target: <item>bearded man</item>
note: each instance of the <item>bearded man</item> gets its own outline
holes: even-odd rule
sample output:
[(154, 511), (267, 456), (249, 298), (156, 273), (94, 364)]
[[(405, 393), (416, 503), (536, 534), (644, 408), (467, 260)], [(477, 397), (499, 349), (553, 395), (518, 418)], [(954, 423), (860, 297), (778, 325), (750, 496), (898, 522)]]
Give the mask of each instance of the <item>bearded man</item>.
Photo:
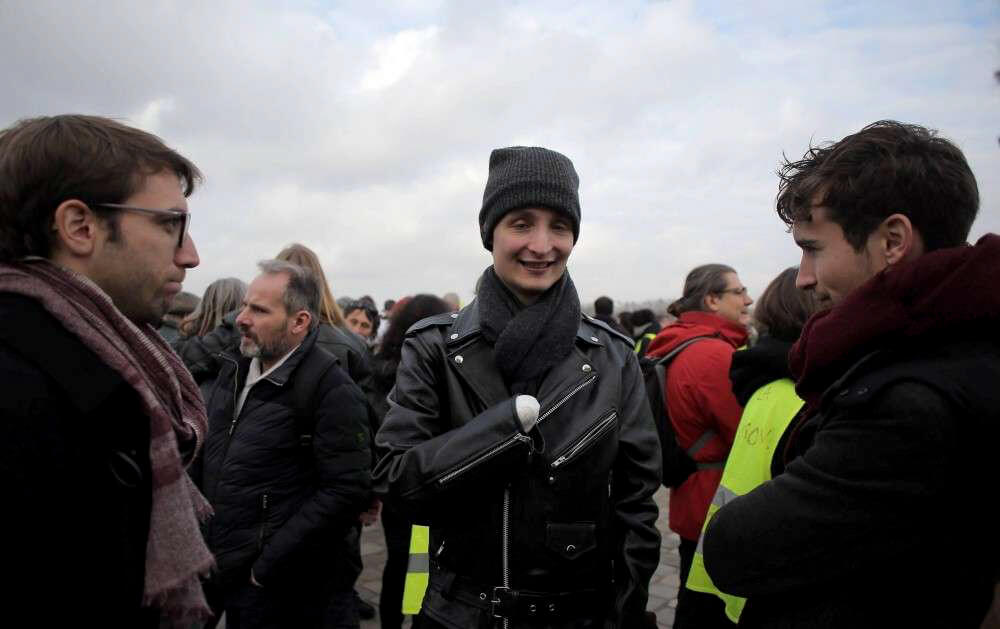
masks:
[(238, 352), (223, 353), (224, 363), (208, 401), (209, 431), (205, 450), (203, 487), (216, 512), (205, 533), (218, 562), (217, 583), (223, 594), (227, 627), (320, 627), (330, 599), (343, 599), (345, 608), (351, 606), (353, 583), (360, 569), (354, 526), (370, 499), (370, 437), (365, 395), (340, 367), (336, 358), (316, 345), (320, 288), (312, 272), (289, 262), (270, 260), (259, 263), (262, 273), (250, 285), (236, 323), (242, 335)]

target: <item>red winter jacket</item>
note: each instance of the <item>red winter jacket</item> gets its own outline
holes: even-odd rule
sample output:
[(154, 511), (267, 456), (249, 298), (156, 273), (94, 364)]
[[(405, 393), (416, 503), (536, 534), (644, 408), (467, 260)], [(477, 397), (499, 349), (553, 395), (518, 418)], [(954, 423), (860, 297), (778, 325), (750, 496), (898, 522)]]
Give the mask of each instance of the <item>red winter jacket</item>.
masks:
[[(707, 312), (691, 311), (682, 314), (677, 322), (663, 329), (649, 345), (648, 357), (662, 356), (686, 340), (696, 336), (717, 335), (717, 338), (699, 341), (685, 348), (668, 367), (665, 386), (668, 412), (679, 445), (687, 450), (705, 431), (712, 430), (717, 434), (694, 457), (696, 461), (722, 461), (727, 457), (736, 433), (742, 409), (733, 393), (729, 373), (733, 351), (747, 342), (747, 332), (744, 326)], [(684, 539), (698, 540), (710, 502), (719, 484), (723, 469), (698, 470), (679, 487), (671, 491), (669, 507), (669, 524), (671, 529)]]

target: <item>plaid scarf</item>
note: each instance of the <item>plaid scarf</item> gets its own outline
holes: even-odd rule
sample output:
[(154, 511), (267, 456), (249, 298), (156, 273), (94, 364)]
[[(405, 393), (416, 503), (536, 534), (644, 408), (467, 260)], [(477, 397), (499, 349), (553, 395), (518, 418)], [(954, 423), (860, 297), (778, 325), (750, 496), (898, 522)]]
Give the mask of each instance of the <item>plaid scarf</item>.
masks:
[[(33, 257), (14, 263), (0, 265), (0, 291), (23, 295), (35, 299), (69, 331), (128, 383), (138, 394), (142, 407), (150, 422), (150, 457), (152, 473), (152, 506), (146, 550), (143, 606), (160, 608), (169, 618), (206, 618), (211, 616), (202, 591), (198, 575), (209, 572), (214, 561), (201, 536), (198, 521), (211, 514), (211, 508), (185, 472), (185, 468), (194, 458), (204, 440), (207, 422), (205, 409), (197, 386), (175, 353), (150, 325), (137, 326), (118, 311), (107, 294), (86, 277), (55, 265), (44, 259)], [(182, 462), (181, 450), (187, 455)]]

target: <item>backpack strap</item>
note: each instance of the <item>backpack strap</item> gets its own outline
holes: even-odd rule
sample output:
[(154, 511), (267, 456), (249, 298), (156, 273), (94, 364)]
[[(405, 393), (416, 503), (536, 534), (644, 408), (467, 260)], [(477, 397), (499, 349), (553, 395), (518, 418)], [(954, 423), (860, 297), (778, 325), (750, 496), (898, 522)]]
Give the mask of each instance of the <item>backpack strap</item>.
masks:
[(331, 368), (340, 362), (337, 358), (321, 348), (314, 346), (308, 363), (300, 365), (293, 374), (292, 391), (292, 402), (295, 414), (300, 443), (303, 447), (311, 445), (315, 428), (316, 414), (321, 397), (318, 390), (319, 384)]
[[(660, 389), (661, 400), (667, 401), (665, 386), (666, 376), (666, 367), (682, 350), (695, 343), (707, 339), (718, 338), (718, 335), (703, 335), (690, 338), (680, 344), (665, 355), (658, 359), (654, 367), (657, 376), (656, 380)], [(698, 437), (685, 452), (692, 458), (718, 433), (712, 430), (707, 430)], [(720, 469), (724, 467), (726, 461), (709, 461), (705, 462), (696, 462), (697, 469)]]

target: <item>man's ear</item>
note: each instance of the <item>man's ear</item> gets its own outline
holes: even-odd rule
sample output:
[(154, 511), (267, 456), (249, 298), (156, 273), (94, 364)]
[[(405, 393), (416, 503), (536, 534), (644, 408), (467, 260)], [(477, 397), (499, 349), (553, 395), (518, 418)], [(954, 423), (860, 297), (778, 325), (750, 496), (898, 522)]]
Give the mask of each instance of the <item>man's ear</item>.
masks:
[(898, 212), (887, 217), (878, 228), (881, 237), (880, 248), (886, 264), (893, 265), (903, 261), (907, 261), (924, 254), (923, 241), (918, 231), (916, 231), (908, 217)]
[(302, 310), (295, 314), (292, 325), (291, 331), (296, 334), (308, 332), (312, 317), (308, 311)]
[(75, 199), (70, 199), (61, 203), (55, 210), (51, 229), (55, 234), (54, 241), (56, 249), (73, 257), (89, 257), (95, 250), (99, 232), (98, 218), (92, 210), (83, 202)]

